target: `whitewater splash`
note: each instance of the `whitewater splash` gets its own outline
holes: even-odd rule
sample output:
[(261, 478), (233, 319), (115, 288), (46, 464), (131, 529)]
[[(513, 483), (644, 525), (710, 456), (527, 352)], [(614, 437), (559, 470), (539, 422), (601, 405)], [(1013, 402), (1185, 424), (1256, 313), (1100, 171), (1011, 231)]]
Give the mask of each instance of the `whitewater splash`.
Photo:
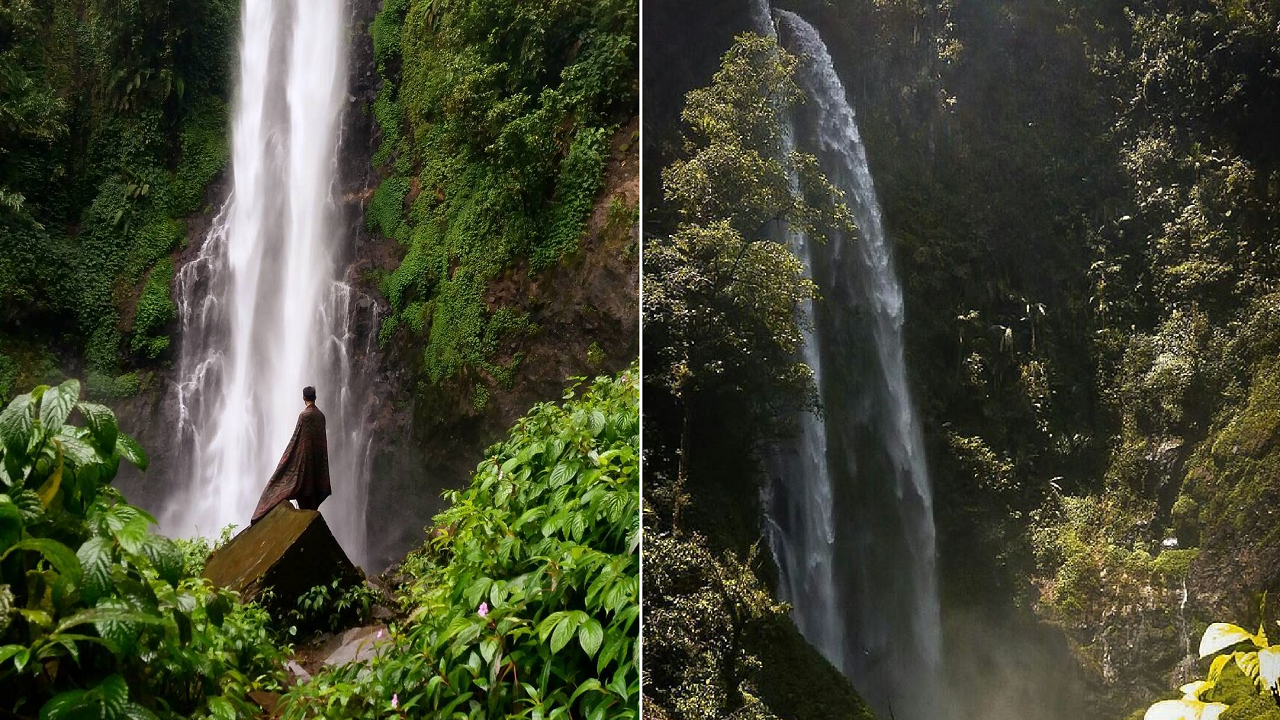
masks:
[(167, 495), (159, 520), (171, 535), (216, 534), (225, 524), (245, 525), (294, 428), (305, 384), (317, 387), (317, 405), (326, 413), (333, 494), (322, 509), (339, 542), (358, 563), (365, 560), (370, 443), (365, 431), (370, 408), (357, 365), (372, 354), (377, 307), (370, 299), (359, 297), (341, 274), (337, 207), (333, 197), (342, 111), (346, 102), (347, 31), (343, 0), (243, 1), (238, 83), (232, 126), (232, 192), (195, 258), (180, 270), (177, 281), (180, 335), (177, 396), (181, 452), (190, 459), (188, 472)]
[(940, 695), (942, 646), (931, 491), (920, 426), (909, 393), (903, 348), (903, 300), (856, 117), (826, 47), (816, 29), (794, 13), (781, 11), (775, 27), (771, 10), (763, 0), (752, 7), (755, 22), (802, 58), (798, 78), (810, 102), (798, 108), (787, 132), (788, 147), (813, 148), (827, 177), (845, 192), (859, 228), (857, 241), (835, 236), (822, 245), (794, 232), (787, 238), (817, 284), (825, 302), (804, 309), (814, 328), (807, 336), (803, 359), (813, 368), (824, 410), (822, 418), (807, 412), (800, 420), (800, 434), (791, 447), (771, 463), (773, 481), (765, 496), (768, 539), (780, 571), (780, 593), (793, 604), (793, 617), (801, 631), (881, 712), (905, 720), (946, 718), (947, 704)]

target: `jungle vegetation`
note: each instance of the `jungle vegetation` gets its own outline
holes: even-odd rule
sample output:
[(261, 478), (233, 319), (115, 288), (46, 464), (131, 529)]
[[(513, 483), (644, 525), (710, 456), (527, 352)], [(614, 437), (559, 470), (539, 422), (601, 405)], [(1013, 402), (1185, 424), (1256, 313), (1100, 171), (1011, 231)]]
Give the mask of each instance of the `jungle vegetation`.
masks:
[[(944, 606), (1002, 623), (1040, 620), (1060, 629), (1070, 650), (1065, 672), (1080, 675), (1092, 717), (1127, 717), (1208, 668), (1190, 641), (1223, 616), (1259, 623), (1257, 593), (1280, 586), (1280, 539), (1268, 517), (1280, 493), (1280, 414), (1276, 413), (1280, 212), (1280, 41), (1280, 7), (1273, 2), (1214, 0), (920, 2), (916, 0), (793, 1), (776, 5), (797, 10), (822, 30), (858, 114), (907, 300), (908, 368), (923, 419), (934, 486)], [(747, 439), (775, 434), (769, 390), (804, 370), (779, 362), (761, 377), (735, 365), (746, 353), (719, 351), (676, 379), (691, 386), (700, 366), (746, 402), (761, 401), (764, 418), (738, 408), (693, 425), (689, 457), (679, 453), (684, 402), (661, 375), (647, 377), (646, 427), (653, 428), (648, 499), (657, 532), (672, 532), (670, 509), (681, 506), (684, 532), (702, 536), (712, 555), (730, 546), (741, 560), (761, 536), (756, 491), (760, 470)], [(719, 37), (726, 23), (747, 27), (744, 7), (682, 12), (676, 3), (659, 3), (674, 37)], [(678, 198), (662, 192), (671, 173), (645, 178), (652, 249), (677, 236), (683, 217)], [(660, 109), (649, 136), (664, 168), (690, 158), (686, 121)], [(680, 339), (663, 314), (646, 324), (646, 372), (679, 367)], [(685, 280), (658, 264), (646, 276), (646, 301), (664, 309), (669, 282)], [(777, 298), (807, 293), (804, 278), (784, 270)], [(705, 85), (713, 73), (692, 61), (684, 64), (686, 88)], [(774, 580), (766, 558), (750, 569), (766, 589)], [(690, 465), (687, 485), (679, 484), (681, 461)], [(771, 336), (796, 339), (793, 325)], [(717, 57), (728, 42), (701, 51)]]
[[(372, 661), (334, 668), (289, 691), (282, 702), (284, 717), (350, 717), (414, 711), (471, 717), (559, 715), (571, 709), (585, 717), (636, 717), (639, 704), (639, 377), (636, 368), (568, 388), (562, 404), (542, 403), (516, 424), (508, 440), (489, 449), (468, 489), (449, 492), (450, 507), (435, 519), (423, 547), (403, 563), (399, 602), (407, 620), (391, 629), (392, 646)], [(290, 683), (284, 668), (300, 629), (335, 630), (334, 622), (367, 622), (370, 596), (363, 584), (348, 588), (319, 586), (297, 599), (297, 610), (276, 617), (199, 577), (212, 546), (205, 540), (175, 542), (153, 532), (154, 518), (126, 502), (111, 484), (122, 461), (146, 469), (146, 452), (119, 428), (109, 408), (83, 400), (78, 380), (16, 396), (0, 414), (0, 676), (0, 713), (45, 719), (254, 718), (262, 714), (254, 691), (286, 692)]]
[(44, 2), (17, 1), (0, 10), (0, 398), (44, 380), (72, 374), (87, 378), (90, 391), (106, 397), (135, 393), (149, 370), (167, 355), (175, 307), (169, 295), (173, 254), (187, 243), (185, 218), (205, 208), (207, 186), (224, 166), (227, 155), (227, 102), (239, 4), (231, 0), (176, 3), (165, 0), (55, 0)]

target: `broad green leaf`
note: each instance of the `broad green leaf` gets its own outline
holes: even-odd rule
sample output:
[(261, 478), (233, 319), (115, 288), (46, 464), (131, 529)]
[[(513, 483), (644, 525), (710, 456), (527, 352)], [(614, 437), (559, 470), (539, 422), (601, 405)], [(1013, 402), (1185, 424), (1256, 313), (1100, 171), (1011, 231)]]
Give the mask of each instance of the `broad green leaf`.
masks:
[(222, 696), (217, 696), (209, 699), (208, 703), (210, 715), (217, 720), (237, 720), (237, 714), (235, 709), (231, 702)]
[(70, 617), (63, 619), (56, 628), (55, 633), (62, 634), (71, 628), (90, 623), (96, 624), (109, 622), (139, 624), (150, 624), (157, 625), (164, 624), (165, 619), (160, 616), (139, 612), (127, 607), (99, 604), (99, 606), (80, 611)]
[(123, 718), (126, 720), (157, 720), (157, 716), (145, 707), (136, 703), (130, 702), (125, 707), (123, 711)]
[(580, 644), (589, 657), (594, 657), (601, 645), (604, 637), (604, 632), (598, 620), (592, 618), (584, 622), (579, 629), (578, 636)]
[(31, 625), (35, 627), (47, 630), (53, 627), (53, 620), (50, 614), (43, 610), (27, 608), (17, 608), (16, 612), (25, 619)]
[(81, 568), (74, 552), (61, 543), (51, 539), (43, 538), (29, 538), (15, 543), (0, 556), (0, 560), (15, 551), (27, 550), (40, 553), (59, 573), (66, 577), (75, 585), (79, 585), (81, 578)]
[(102, 681), (95, 690), (101, 694), (107, 717), (118, 717), (123, 714), (124, 710), (128, 703), (128, 697), (129, 689), (124, 679), (119, 675), (112, 675)]
[(117, 439), (117, 445), (116, 449), (119, 453), (121, 457), (129, 461), (141, 470), (146, 471), (148, 464), (148, 459), (146, 454), (142, 447), (134, 440), (127, 435), (120, 433)]
[(99, 635), (116, 645), (122, 653), (131, 655), (134, 651), (141, 631), (140, 624), (162, 624), (164, 618), (137, 611), (120, 597), (107, 597), (99, 600), (95, 609), (103, 613), (92, 622)]
[(604, 645), (604, 648), (597, 659), (597, 674), (602, 673), (604, 669), (616, 656), (621, 660), (620, 654), (624, 649), (628, 640), (625, 634), (614, 631), (607, 633), (607, 640)]
[(1199, 647), (1199, 657), (1202, 659), (1243, 642), (1255, 643), (1255, 636), (1251, 633), (1236, 625), (1227, 623), (1213, 623), (1207, 628), (1202, 637)]
[(81, 595), (86, 602), (92, 604), (111, 591), (111, 573), (113, 541), (109, 538), (101, 537), (93, 537), (81, 545), (76, 554), (82, 567), (83, 577)]
[(130, 554), (140, 554), (150, 534), (149, 529), (149, 523), (146, 518), (139, 516), (131, 520), (118, 530), (114, 530), (114, 535), (124, 551)]
[(492, 662), (497, 649), (498, 643), (497, 638), (490, 637), (481, 641), (480, 646), (480, 650), (481, 656), (486, 663)]
[(84, 417), (87, 425), (102, 452), (108, 455), (115, 451), (117, 438), (119, 430), (117, 421), (113, 412), (105, 406), (86, 402), (81, 402), (76, 406)]
[(77, 468), (82, 468), (102, 462), (102, 458), (92, 446), (77, 436), (72, 432), (68, 432), (69, 427), (64, 427), (55, 439), (65, 459), (70, 461)]
[(122, 502), (111, 506), (106, 512), (105, 517), (106, 527), (113, 536), (118, 533), (128, 524), (143, 516), (142, 511), (135, 507)]
[(231, 600), (229, 594), (222, 592), (218, 592), (214, 597), (206, 601), (204, 608), (206, 615), (211, 623), (216, 626), (221, 626), (226, 615), (231, 609)]
[(549, 479), (549, 487), (556, 488), (561, 486), (571, 481), (576, 474), (576, 470), (566, 463), (559, 463), (553, 470)]
[(572, 704), (578, 697), (587, 692), (593, 691), (597, 691), (601, 689), (601, 684), (597, 678), (589, 678), (578, 686), (570, 698), (569, 703)]
[(503, 481), (499, 486), (494, 495), (494, 505), (498, 507), (504, 506), (510, 497), (514, 487), (514, 483)]
[(11, 496), (13, 502), (19, 509), (24, 524), (29, 524), (41, 518), (45, 513), (45, 509), (41, 502), (39, 496), (33, 491), (28, 489), (24, 489), (19, 491)]
[(18, 457), (25, 455), (30, 441), (33, 428), (32, 408), (31, 404), (32, 400), (31, 395), (19, 395), (12, 400), (4, 411), (0, 412), (0, 442), (8, 452)]
[(88, 691), (78, 690), (70, 690), (59, 694), (45, 703), (40, 712), (40, 720), (78, 720), (82, 718), (98, 717), (102, 716), (101, 707), (101, 702)]
[(40, 720), (79, 720), (91, 718), (104, 718), (112, 720), (123, 717), (129, 704), (128, 699), (128, 686), (120, 675), (111, 675), (91, 690), (74, 690), (61, 693), (47, 702), (41, 710)]
[(558, 653), (569, 641), (574, 636), (574, 632), (577, 626), (572, 615), (566, 615), (557, 624), (551, 635), (550, 646), (552, 653)]
[(173, 542), (165, 537), (153, 533), (147, 535), (141, 546), (141, 554), (148, 558), (160, 577), (175, 586), (181, 578), (184, 570), (184, 560), (181, 552)]
[(587, 428), (592, 436), (598, 436), (605, 429), (606, 423), (606, 418), (603, 412), (599, 410), (593, 410), (589, 416), (587, 423)]
[(39, 417), (43, 428), (50, 434), (57, 433), (62, 427), (74, 407), (80, 393), (80, 385), (78, 380), (70, 379), (55, 388), (51, 388), (45, 392), (41, 400)]

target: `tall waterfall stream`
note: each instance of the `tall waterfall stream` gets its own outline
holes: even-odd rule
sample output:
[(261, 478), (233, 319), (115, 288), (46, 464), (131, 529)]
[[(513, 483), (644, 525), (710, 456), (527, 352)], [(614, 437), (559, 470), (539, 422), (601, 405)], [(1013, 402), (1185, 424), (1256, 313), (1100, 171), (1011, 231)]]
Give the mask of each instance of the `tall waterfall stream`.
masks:
[(177, 399), (179, 444), (187, 463), (186, 472), (173, 479), (159, 516), (163, 530), (174, 535), (212, 535), (228, 524), (246, 525), (259, 495), (294, 429), (304, 385), (315, 385), (327, 422), (333, 495), (321, 508), (337, 539), (356, 563), (367, 561), (366, 526), (370, 457), (365, 386), (357, 362), (374, 350), (372, 332), (358, 338), (355, 328), (376, 327), (377, 307), (357, 293), (345, 277), (336, 203), (337, 155), (346, 95), (348, 20), (343, 0), (245, 0), (242, 11), (240, 50), (232, 125), (232, 190), (194, 260), (181, 267), (177, 281), (180, 334)]
[(940, 697), (942, 641), (931, 490), (920, 425), (909, 392), (903, 347), (903, 298), (855, 114), (826, 47), (816, 29), (795, 13), (773, 10), (761, 1), (753, 8), (756, 25), (802, 59), (798, 79), (809, 101), (795, 109), (787, 135), (789, 145), (817, 155), (823, 172), (846, 194), (858, 226), (858, 238), (832, 237), (824, 245), (792, 232), (788, 240), (815, 280), (823, 300), (805, 309), (812, 326), (802, 358), (813, 368), (824, 412), (801, 417), (799, 436), (771, 464), (772, 485), (765, 492), (767, 537), (780, 571), (780, 594), (793, 605), (793, 617), (804, 636), (853, 682), (879, 712), (904, 720), (946, 718), (947, 703)]

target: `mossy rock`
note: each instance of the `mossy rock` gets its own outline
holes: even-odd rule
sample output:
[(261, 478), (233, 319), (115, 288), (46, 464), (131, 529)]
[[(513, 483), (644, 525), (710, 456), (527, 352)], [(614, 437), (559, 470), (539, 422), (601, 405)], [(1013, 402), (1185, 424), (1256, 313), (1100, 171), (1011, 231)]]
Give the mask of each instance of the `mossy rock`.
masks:
[(1220, 716), (1220, 720), (1280, 720), (1280, 710), (1274, 700), (1269, 700), (1258, 695), (1254, 695), (1233, 705)]
[(259, 599), (277, 619), (296, 606), (297, 598), (312, 587), (340, 580), (344, 583), (360, 582), (362, 573), (352, 564), (336, 540), (319, 512), (296, 509), (284, 502), (261, 520), (238, 534), (208, 559), (203, 575), (217, 586), (239, 592), (241, 601), (248, 602)]

